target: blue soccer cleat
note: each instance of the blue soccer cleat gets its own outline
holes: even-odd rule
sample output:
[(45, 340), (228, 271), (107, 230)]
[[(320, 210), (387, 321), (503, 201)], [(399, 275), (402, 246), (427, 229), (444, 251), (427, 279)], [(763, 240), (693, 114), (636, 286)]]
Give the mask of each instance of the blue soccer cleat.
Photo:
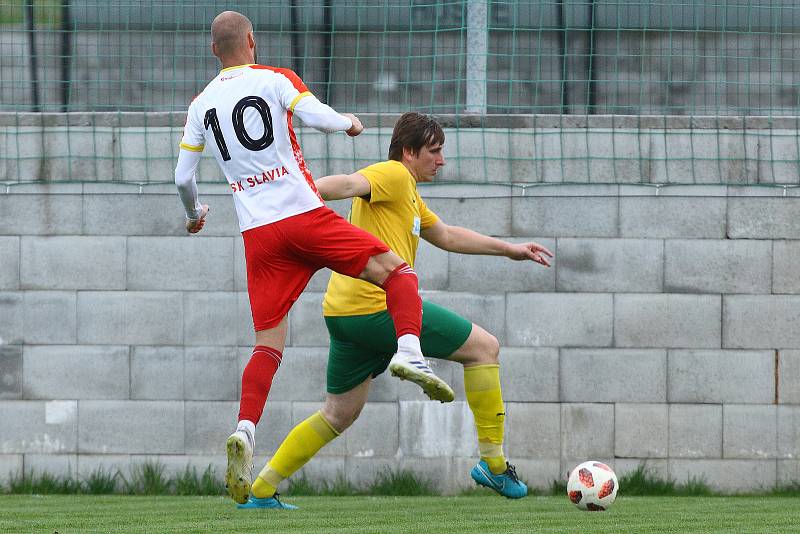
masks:
[(293, 505), (281, 502), (278, 498), (278, 494), (276, 494), (272, 497), (262, 498), (257, 498), (251, 495), (249, 497), (247, 501), (243, 504), (237, 504), (237, 509), (273, 509), (294, 510), (299, 508)]
[(528, 491), (527, 485), (518, 479), (514, 466), (506, 462), (507, 468), (503, 473), (497, 474), (493, 474), (485, 461), (481, 460), (471, 471), (471, 476), (477, 484), (493, 489), (499, 494), (511, 499), (516, 499), (521, 498), (527, 495)]

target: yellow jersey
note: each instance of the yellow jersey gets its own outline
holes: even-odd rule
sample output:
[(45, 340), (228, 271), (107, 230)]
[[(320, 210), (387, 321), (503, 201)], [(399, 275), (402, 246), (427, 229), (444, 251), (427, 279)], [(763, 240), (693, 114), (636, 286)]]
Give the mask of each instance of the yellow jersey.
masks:
[[(371, 188), (369, 199), (353, 198), (348, 221), (371, 233), (382, 241), (413, 268), (421, 230), (434, 225), (439, 219), (426, 205), (417, 191), (415, 179), (400, 161), (389, 160), (371, 165), (358, 171), (369, 181)], [(386, 310), (385, 291), (370, 283), (333, 272), (323, 302), (323, 315), (328, 316), (366, 315)]]

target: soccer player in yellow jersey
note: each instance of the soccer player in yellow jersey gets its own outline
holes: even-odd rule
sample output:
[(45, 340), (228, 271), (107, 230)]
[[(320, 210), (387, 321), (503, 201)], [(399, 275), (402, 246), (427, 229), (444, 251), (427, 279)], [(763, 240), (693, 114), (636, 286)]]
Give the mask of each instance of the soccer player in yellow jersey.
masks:
[[(420, 237), (443, 250), (468, 254), (501, 255), (514, 260), (531, 260), (548, 268), (552, 253), (537, 243), (514, 244), (442, 222), (426, 205), (416, 189), (417, 182), (430, 182), (445, 161), (442, 153), (445, 137), (442, 127), (431, 118), (417, 113), (404, 113), (395, 125), (389, 149), (389, 160), (369, 166), (353, 174), (328, 176), (315, 182), (325, 200), (353, 198), (350, 221), (382, 240), (413, 267)], [(322, 409), (295, 427), (289, 434), (253, 484), (251, 501), (272, 497), (281, 481), (291, 475), (355, 421), (366, 401), (372, 379), (387, 369), (398, 375), (390, 363), (396, 344), (392, 320), (387, 311), (385, 292), (366, 282), (333, 273), (324, 299), (323, 310), (330, 337), (330, 348), (327, 372), (327, 398)], [(505, 416), (499, 376), (499, 342), (490, 333), (453, 312), (429, 302), (423, 302), (421, 345), (425, 356), (458, 362), (463, 365), (466, 399), (474, 415), (481, 459), (471, 472), (473, 480), (509, 498), (521, 498), (527, 494), (527, 486), (518, 479), (514, 467), (506, 461), (502, 448)]]

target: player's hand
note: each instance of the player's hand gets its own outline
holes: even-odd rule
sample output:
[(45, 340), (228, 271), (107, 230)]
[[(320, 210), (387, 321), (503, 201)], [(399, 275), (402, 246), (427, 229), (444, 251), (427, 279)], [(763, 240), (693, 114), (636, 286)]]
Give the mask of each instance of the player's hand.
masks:
[(553, 253), (543, 246), (534, 242), (511, 245), (507, 256), (514, 260), (531, 260), (544, 266), (549, 268), (550, 264), (548, 258), (553, 258)]
[(354, 137), (360, 134), (364, 129), (364, 128), (361, 122), (355, 115), (348, 113), (341, 114), (350, 119), (352, 123), (351, 129), (346, 130), (347, 135)]
[(186, 229), (188, 232), (193, 234), (199, 232), (204, 226), (205, 222), (205, 218), (209, 211), (208, 205), (203, 204), (198, 219), (187, 219), (186, 224)]

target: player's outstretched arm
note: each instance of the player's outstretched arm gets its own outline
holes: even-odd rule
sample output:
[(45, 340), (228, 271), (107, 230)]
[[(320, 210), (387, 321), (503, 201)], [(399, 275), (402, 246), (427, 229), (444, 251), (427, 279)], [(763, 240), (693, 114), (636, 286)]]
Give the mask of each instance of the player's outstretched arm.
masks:
[(548, 258), (552, 258), (553, 254), (546, 247), (534, 242), (518, 244), (507, 242), (496, 238), (490, 237), (462, 227), (448, 225), (439, 220), (431, 226), (421, 231), (421, 237), (435, 246), (447, 251), (468, 254), (505, 256), (514, 260), (530, 260), (545, 266), (551, 266)]
[(371, 192), (371, 186), (369, 181), (361, 174), (357, 172), (349, 175), (332, 175), (323, 177), (315, 181), (316, 186), (324, 200), (335, 200), (356, 197), (368, 197)]
[(201, 156), (200, 152), (180, 149), (178, 161), (175, 171), (175, 182), (179, 196), (184, 207), (186, 216), (186, 228), (189, 233), (198, 233), (203, 227), (205, 223), (205, 218), (209, 209), (207, 205), (201, 204), (198, 197), (198, 193), (195, 175)]

